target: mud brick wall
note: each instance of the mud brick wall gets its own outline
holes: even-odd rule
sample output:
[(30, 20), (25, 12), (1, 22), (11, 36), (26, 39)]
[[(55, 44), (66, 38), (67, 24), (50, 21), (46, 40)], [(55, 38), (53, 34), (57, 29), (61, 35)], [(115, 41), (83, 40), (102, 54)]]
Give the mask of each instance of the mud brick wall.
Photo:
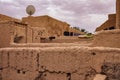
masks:
[(27, 48), (21, 48), (17, 47), (19, 48), (1, 48), (0, 51), (0, 80), (93, 80), (94, 76), (97, 74), (102, 74), (107, 75), (107, 79), (111, 80), (116, 79), (114, 80), (119, 80), (118, 76), (120, 75), (120, 49), (113, 48), (97, 47), (92, 48), (88, 47), (52, 47), (40, 48), (36, 47), (32, 48), (25, 47)]
[(22, 21), (28, 23), (30, 26), (34, 27), (45, 28), (48, 32), (49, 35), (47, 36), (59, 36), (57, 35), (62, 36), (64, 31), (68, 31), (69, 29), (69, 24), (66, 23), (58, 20), (49, 16), (45, 15), (46, 16), (34, 16), (36, 17), (32, 16), (24, 17), (23, 16)]
[(96, 47), (95, 46), (107, 47), (120, 48), (120, 41), (119, 43), (120, 39), (120, 30), (118, 29), (119, 30), (115, 29), (117, 30), (111, 30), (101, 31), (95, 34), (93, 41), (93, 42), (92, 46)]
[(11, 21), (20, 21), (20, 20), (6, 15), (0, 14), (0, 22)]
[(27, 33), (27, 29), (26, 31), (27, 25), (25, 24), (20, 22), (8, 21), (6, 22), (1, 22), (0, 25), (0, 46), (1, 48), (5, 47), (9, 47), (10, 45), (10, 43), (15, 43), (13, 42), (18, 43), (26, 43), (27, 41), (27, 37), (26, 39), (27, 35), (26, 37)]

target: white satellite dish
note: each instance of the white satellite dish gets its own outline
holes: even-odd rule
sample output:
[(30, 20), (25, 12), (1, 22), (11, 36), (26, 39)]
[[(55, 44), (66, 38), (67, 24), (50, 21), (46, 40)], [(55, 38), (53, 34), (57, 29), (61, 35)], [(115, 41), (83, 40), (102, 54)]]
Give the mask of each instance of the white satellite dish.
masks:
[(35, 7), (32, 5), (28, 5), (26, 9), (27, 14), (31, 16), (32, 15), (35, 13)]

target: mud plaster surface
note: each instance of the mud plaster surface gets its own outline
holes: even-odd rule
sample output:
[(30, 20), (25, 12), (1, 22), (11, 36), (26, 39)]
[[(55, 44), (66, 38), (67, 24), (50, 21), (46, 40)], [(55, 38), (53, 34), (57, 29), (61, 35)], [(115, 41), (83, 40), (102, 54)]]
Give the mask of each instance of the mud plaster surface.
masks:
[[(95, 47), (92, 48), (88, 47), (80, 47), (76, 46), (72, 47), (73, 46), (69, 47), (46, 47), (42, 48), (36, 47), (27, 47), (23, 48), (19, 47), (15, 48), (16, 47), (10, 48), (1, 48), (0, 51), (0, 79), (3, 80), (80, 80), (93, 80), (93, 79), (97, 73), (103, 73), (107, 75), (107, 78), (119, 80), (120, 79), (116, 79), (120, 72), (119, 70), (120, 56), (120, 49), (116, 48)], [(113, 72), (108, 71), (110, 70), (114, 71), (114, 74), (109, 74)], [(106, 71), (105, 65), (106, 66), (108, 66)], [(112, 77), (115, 76), (116, 78)], [(116, 68), (116, 70), (113, 69)], [(118, 65), (116, 66), (113, 65)]]

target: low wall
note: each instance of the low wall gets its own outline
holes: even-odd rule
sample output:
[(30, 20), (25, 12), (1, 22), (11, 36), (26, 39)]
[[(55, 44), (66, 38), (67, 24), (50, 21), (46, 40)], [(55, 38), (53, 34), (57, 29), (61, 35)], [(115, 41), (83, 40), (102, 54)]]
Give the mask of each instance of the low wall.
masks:
[(70, 47), (73, 46), (71, 47), (75, 46), (78, 47), (76, 46), (80, 47), (78, 46), (86, 46), (86, 47), (91, 45), (91, 43), (89, 42), (84, 41), (86, 42), (84, 42), (83, 40), (80, 44), (80, 42), (72, 43), (34, 43), (20, 44), (12, 43), (11, 42), (10, 47), (41, 47), (39, 48), (48, 47)]
[(120, 72), (120, 49), (114, 48), (110, 48), (98, 47), (94, 48), (86, 47), (54, 47), (38, 48), (36, 47), (32, 48), (25, 47), (27, 48), (21, 48), (17, 47), (19, 48), (1, 48), (0, 51), (0, 80), (93, 80), (94, 76), (99, 73), (102, 74), (106, 75), (109, 80), (111, 79), (120, 80), (119, 78)]
[(120, 30), (107, 30), (105, 31), (101, 31), (96, 33), (94, 37), (92, 46), (93, 46), (96, 47), (94, 46), (108, 47), (114, 47), (112, 48), (116, 47), (114, 48), (120, 48)]
[(56, 39), (51, 40), (48, 38), (40, 43), (61, 43), (59, 44), (64, 43), (72, 43), (81, 42), (79, 43), (84, 42), (90, 42), (94, 39), (90, 38), (83, 38), (76, 36), (62, 36), (58, 37), (54, 38)]

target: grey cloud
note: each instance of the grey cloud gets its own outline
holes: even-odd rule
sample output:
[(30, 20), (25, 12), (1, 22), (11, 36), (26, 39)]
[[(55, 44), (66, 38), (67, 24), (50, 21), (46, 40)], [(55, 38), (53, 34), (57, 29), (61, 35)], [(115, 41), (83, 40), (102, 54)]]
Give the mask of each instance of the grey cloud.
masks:
[[(1, 14), (5, 14), (14, 17), (21, 18), (27, 15), (25, 11), (27, 5), (31, 4), (35, 6), (36, 8), (36, 13), (33, 15), (37, 16), (44, 15), (49, 15), (53, 17), (61, 20), (67, 22), (73, 26), (79, 26), (80, 28), (84, 28), (90, 31), (92, 31), (97, 27), (106, 19), (105, 14), (106, 16), (110, 13), (114, 13), (115, 11), (115, 0), (13, 0), (13, 2), (1, 2), (1, 0), (0, 1), (0, 12)], [(96, 16), (92, 16), (96, 14), (99, 19), (100, 17), (100, 21), (99, 22), (95, 20), (94, 21), (90, 20)], [(52, 10), (56, 13), (50, 13), (53, 11), (51, 11)], [(48, 8), (51, 8), (51, 10), (50, 9)], [(102, 16), (99, 16), (100, 15)]]
[[(102, 0), (86, 0), (88, 1), (80, 0), (74, 0), (74, 1), (72, 0), (68, 2), (65, 0), (64, 0), (62, 4), (62, 1), (62, 0), (61, 1), (61, 2), (56, 2), (58, 1), (54, 0), (54, 4), (60, 6), (62, 6), (62, 9), (65, 11), (75, 12), (74, 13), (73, 15), (70, 15), (75, 18), (77, 19), (75, 19), (71, 21), (72, 20), (66, 20), (75, 26), (75, 24), (81, 27), (82, 28), (86, 28), (87, 30), (94, 31), (96, 27), (97, 27), (102, 24), (102, 22), (100, 19), (101, 22), (97, 23), (99, 22), (96, 20), (93, 22), (92, 23), (91, 18), (94, 16), (88, 16), (94, 14), (96, 15), (106, 15), (107, 18), (107, 15), (115, 12), (115, 0), (105, 0), (103, 3)], [(104, 17), (106, 16), (103, 16), (104, 20), (105, 19)], [(101, 19), (101, 18), (99, 17), (99, 16), (97, 17)]]
[(106, 3), (102, 2), (99, 0), (86, 0), (88, 1), (80, 0), (75, 0), (67, 1), (69, 0), (65, 1), (67, 0), (61, 0), (59, 3), (57, 0), (53, 0), (55, 5), (62, 6), (62, 9), (66, 10), (73, 11), (78, 14), (78, 13), (81, 14), (91, 14), (95, 13), (100, 14), (105, 14), (111, 12), (111, 8), (112, 8), (112, 10), (115, 5), (115, 1), (113, 0), (106, 0)]
[[(90, 0), (88, 1), (89, 5), (89, 12), (93, 13), (96, 14), (94, 13), (99, 14), (107, 14), (112, 12), (111, 8), (112, 10), (115, 5), (115, 1), (111, 0), (106, 0), (106, 2), (102, 2), (99, 0)], [(114, 3), (114, 4), (113, 5), (113, 3)]]

